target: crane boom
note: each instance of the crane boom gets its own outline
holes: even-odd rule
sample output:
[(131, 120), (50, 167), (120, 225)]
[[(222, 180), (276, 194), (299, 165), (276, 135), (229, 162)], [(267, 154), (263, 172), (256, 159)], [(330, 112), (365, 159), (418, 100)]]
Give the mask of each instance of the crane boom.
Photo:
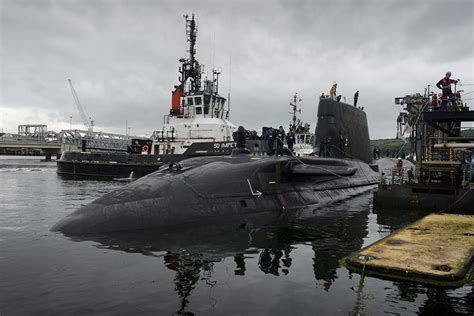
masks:
[(92, 119), (89, 123), (88, 117), (85, 112), (80, 102), (76, 92), (73, 86), (71, 79), (68, 79), (69, 84), (75, 103), (79, 112), (84, 125), (86, 129), (90, 132), (94, 131), (93, 130), (94, 124), (93, 126), (93, 121)]

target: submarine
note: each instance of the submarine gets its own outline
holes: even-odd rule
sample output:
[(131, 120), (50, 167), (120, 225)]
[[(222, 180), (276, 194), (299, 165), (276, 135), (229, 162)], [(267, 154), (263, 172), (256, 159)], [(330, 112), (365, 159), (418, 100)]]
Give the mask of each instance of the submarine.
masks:
[(365, 112), (351, 105), (328, 98), (321, 98), (319, 102), (315, 147), (317, 155), (312, 157), (278, 156), (255, 156), (246, 149), (245, 130), (241, 126), (237, 135), (237, 147), (230, 156), (200, 157), (187, 159), (172, 164), (107, 194), (75, 211), (54, 225), (50, 230), (69, 235), (82, 235), (135, 230), (168, 228), (178, 226), (191, 226), (211, 223), (230, 222), (239, 227), (250, 224), (254, 221), (272, 223), (292, 220), (298, 217), (301, 209), (309, 205), (323, 205), (343, 200), (373, 189), (379, 181), (379, 174), (371, 159), (367, 121)]

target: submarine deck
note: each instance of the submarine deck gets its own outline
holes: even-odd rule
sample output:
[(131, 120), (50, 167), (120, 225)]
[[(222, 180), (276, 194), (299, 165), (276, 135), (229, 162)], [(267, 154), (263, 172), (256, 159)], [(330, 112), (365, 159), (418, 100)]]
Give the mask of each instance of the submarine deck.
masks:
[(399, 279), (449, 287), (464, 284), (473, 278), (474, 244), (474, 216), (470, 215), (446, 214), (431, 214), (379, 241), (350, 255), (343, 260), (344, 265), (350, 270), (389, 279)]

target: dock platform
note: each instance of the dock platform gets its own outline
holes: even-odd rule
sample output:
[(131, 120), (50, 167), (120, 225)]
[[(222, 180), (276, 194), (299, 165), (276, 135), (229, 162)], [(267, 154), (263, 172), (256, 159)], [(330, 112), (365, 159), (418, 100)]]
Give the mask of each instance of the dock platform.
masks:
[(393, 280), (404, 280), (433, 285), (449, 287), (455, 287), (466, 283), (473, 279), (474, 247), (474, 215), (444, 214), (431, 214), (367, 247), (362, 249), (343, 259), (343, 264), (351, 271)]

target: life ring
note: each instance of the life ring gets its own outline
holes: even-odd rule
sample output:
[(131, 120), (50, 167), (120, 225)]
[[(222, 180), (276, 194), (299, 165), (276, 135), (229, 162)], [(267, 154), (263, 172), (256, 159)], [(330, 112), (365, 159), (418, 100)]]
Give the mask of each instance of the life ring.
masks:
[(149, 146), (145, 144), (142, 148), (142, 152), (147, 152), (147, 154), (149, 150)]

